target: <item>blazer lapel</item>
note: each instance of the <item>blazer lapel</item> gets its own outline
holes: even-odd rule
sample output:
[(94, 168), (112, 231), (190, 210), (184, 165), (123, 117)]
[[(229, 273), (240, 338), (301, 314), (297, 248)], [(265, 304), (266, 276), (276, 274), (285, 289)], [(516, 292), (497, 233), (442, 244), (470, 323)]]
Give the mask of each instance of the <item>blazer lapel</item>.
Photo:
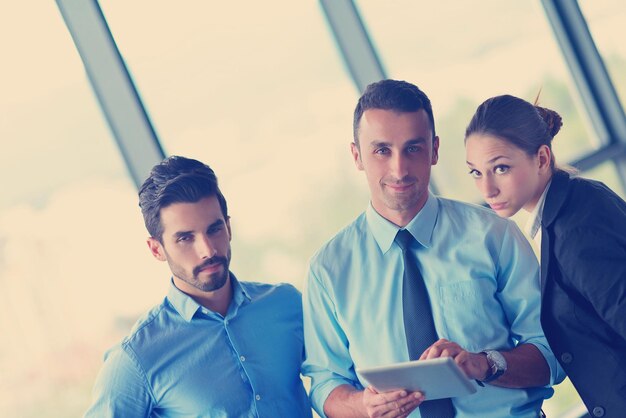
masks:
[(551, 226), (554, 222), (565, 201), (569, 191), (569, 187), (570, 177), (568, 173), (558, 169), (554, 174), (547, 194), (542, 216), (541, 256), (541, 287), (542, 295), (544, 294), (551, 257), (552, 241), (552, 230)]
[(547, 230), (547, 228), (542, 225), (541, 248), (540, 250), (541, 254), (540, 272), (541, 274), (541, 292), (542, 298), (545, 293), (545, 289), (547, 274), (549, 266), (550, 260), (550, 236)]

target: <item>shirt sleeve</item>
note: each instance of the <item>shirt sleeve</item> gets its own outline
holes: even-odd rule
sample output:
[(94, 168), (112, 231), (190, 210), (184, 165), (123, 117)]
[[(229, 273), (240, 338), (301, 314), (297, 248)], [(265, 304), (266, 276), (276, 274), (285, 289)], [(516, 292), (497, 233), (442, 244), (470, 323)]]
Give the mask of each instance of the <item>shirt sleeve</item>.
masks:
[(103, 366), (96, 379), (92, 394), (92, 404), (85, 414), (85, 418), (118, 418), (130, 418), (149, 417), (153, 407), (153, 398), (148, 390), (145, 377), (139, 366), (122, 347), (118, 346), (107, 353)]
[(585, 227), (572, 230), (555, 243), (555, 254), (565, 280), (572, 286), (592, 305), (594, 310), (612, 330), (626, 341), (626, 250), (623, 237), (618, 236), (619, 231), (609, 231), (600, 227)]
[(498, 259), (498, 269), (497, 273), (498, 287), (497, 296), (509, 321), (511, 336), (520, 344), (533, 344), (543, 355), (550, 369), (550, 381), (549, 386), (559, 383), (565, 378), (565, 374), (551, 350), (542, 329), (540, 319), (541, 296), (539, 266), (535, 255), (527, 240), (516, 225), (510, 220), (503, 236), (501, 250)]
[(325, 417), (323, 409), (325, 401), (329, 395), (336, 387), (347, 384), (362, 390), (354, 370), (354, 365), (348, 349), (348, 340), (337, 319), (333, 301), (314, 273), (310, 271), (303, 302), (306, 359), (303, 365), (303, 374), (311, 378), (310, 398), (314, 408), (321, 417)]

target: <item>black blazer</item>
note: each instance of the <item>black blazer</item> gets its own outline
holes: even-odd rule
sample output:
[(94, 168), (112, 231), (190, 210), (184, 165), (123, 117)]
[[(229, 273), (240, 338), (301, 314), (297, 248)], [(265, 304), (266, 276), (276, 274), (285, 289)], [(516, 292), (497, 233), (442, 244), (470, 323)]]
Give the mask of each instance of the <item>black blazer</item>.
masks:
[(541, 322), (549, 344), (592, 416), (608, 418), (626, 418), (626, 202), (601, 182), (571, 177), (563, 171), (557, 171), (548, 190), (542, 215), (541, 268), (542, 303)]

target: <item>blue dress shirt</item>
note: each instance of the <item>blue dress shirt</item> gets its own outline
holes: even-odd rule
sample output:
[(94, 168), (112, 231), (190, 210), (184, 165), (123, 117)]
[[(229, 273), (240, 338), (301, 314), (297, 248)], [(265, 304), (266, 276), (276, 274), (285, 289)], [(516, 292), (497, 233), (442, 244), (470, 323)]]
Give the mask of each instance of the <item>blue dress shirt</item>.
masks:
[[(421, 245), (415, 254), (430, 297), (435, 326), (439, 337), (454, 341), (470, 352), (480, 352), (487, 349), (509, 350), (522, 343), (532, 343), (542, 352), (551, 370), (551, 383), (562, 380), (564, 376), (544, 337), (539, 320), (540, 308), (540, 292), (537, 260), (527, 241), (515, 224), (482, 207), (440, 198), (430, 195), (424, 207), (406, 227)], [(323, 405), (329, 394), (339, 385), (346, 384), (361, 388), (365, 385), (354, 368), (385, 365), (409, 360), (403, 323), (402, 300), (403, 261), (401, 249), (394, 241), (398, 227), (380, 216), (370, 204), (367, 210), (326, 244), (312, 257), (304, 302), (304, 327), (307, 356), (302, 372), (312, 378), (311, 399), (315, 410), (323, 417)], [(472, 395), (453, 399), (457, 418), (537, 417), (543, 400), (554, 393), (550, 386), (524, 389), (501, 388), (487, 384)], [(418, 409), (409, 416), (420, 417)]]
[(231, 273), (233, 297), (225, 317), (201, 306), (173, 285), (164, 301), (150, 311), (136, 323), (129, 336), (106, 354), (104, 364), (95, 383), (93, 406), (86, 412), (87, 417), (312, 417), (311, 408), (299, 374), (304, 354), (303, 345), (301, 295), (293, 286), (238, 282)]

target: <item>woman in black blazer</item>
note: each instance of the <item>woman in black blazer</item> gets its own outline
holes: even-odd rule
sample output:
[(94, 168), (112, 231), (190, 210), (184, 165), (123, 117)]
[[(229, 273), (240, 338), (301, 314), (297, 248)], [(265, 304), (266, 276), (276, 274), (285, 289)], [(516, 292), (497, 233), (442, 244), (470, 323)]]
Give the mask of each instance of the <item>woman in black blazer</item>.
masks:
[(602, 183), (572, 176), (566, 171), (556, 167), (550, 143), (561, 127), (561, 117), (554, 111), (536, 106), (516, 97), (506, 95), (491, 98), (480, 105), (467, 128), (465, 138), (467, 163), (478, 187), (487, 202), (500, 216), (509, 217), (523, 209), (531, 213), (527, 232), (540, 246), (542, 302), (541, 323), (552, 349), (592, 416), (610, 418), (626, 418), (626, 202)]

